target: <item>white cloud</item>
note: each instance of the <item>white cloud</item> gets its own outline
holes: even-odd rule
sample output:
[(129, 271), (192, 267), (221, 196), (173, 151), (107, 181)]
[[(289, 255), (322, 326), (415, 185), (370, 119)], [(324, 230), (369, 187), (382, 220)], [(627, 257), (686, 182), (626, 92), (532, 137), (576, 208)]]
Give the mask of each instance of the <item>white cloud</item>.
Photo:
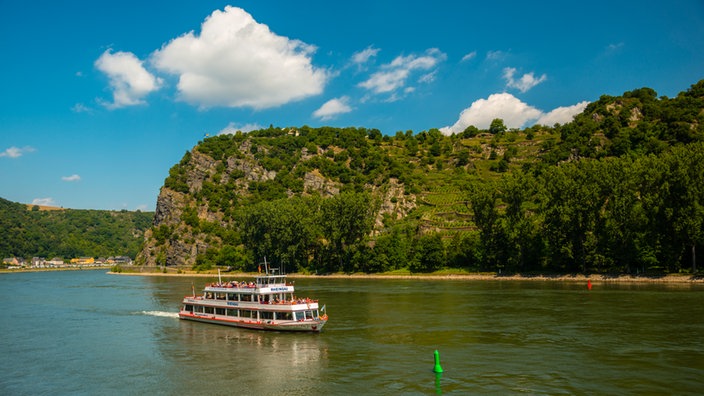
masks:
[[(375, 94), (391, 94), (391, 97), (397, 97), (393, 93), (398, 90), (405, 87), (406, 83), (412, 72), (430, 70), (446, 59), (446, 55), (437, 49), (433, 48), (427, 50), (424, 56), (409, 55), (407, 56), (399, 56), (390, 63), (382, 66), (380, 71), (372, 74), (368, 80), (358, 84), (358, 86), (365, 88)], [(432, 75), (432, 71), (424, 75)], [(425, 83), (429, 79), (425, 77)]]
[(493, 61), (498, 61), (503, 60), (507, 56), (506, 52), (499, 50), (495, 50), (497, 51), (488, 51), (486, 55), (486, 60)]
[(81, 177), (78, 174), (74, 174), (69, 176), (64, 176), (60, 179), (67, 182), (81, 181)]
[(526, 124), (539, 124), (549, 126), (559, 123), (564, 124), (572, 121), (574, 116), (582, 112), (590, 102), (584, 101), (572, 106), (560, 107), (546, 113), (521, 101), (509, 93), (498, 93), (490, 95), (487, 99), (479, 99), (472, 103), (469, 108), (462, 111), (457, 122), (453, 125), (440, 129), (444, 134), (461, 133), (469, 126), (474, 126), (480, 129), (488, 129), (493, 119), (500, 118), (508, 128), (519, 128), (527, 126)]
[(254, 123), (240, 125), (231, 121), (227, 126), (218, 132), (218, 135), (227, 134), (236, 134), (237, 131), (244, 132), (244, 133), (249, 132), (256, 130), (265, 129), (261, 125)]
[(368, 62), (370, 58), (375, 57), (381, 49), (374, 48), (370, 46), (365, 49), (361, 51), (357, 52), (352, 55), (352, 63), (359, 65), (361, 65)]
[(92, 109), (82, 103), (76, 103), (71, 109), (73, 112), (78, 113), (92, 113)]
[(178, 76), (178, 89), (182, 100), (205, 108), (215, 106), (265, 108), (273, 107), (321, 93), (329, 77), (329, 73), (312, 65), (311, 58), (316, 48), (303, 42), (276, 35), (266, 25), (258, 23), (253, 17), (241, 8), (226, 6), (224, 11), (216, 10), (202, 23), (200, 35), (196, 35), (192, 31), (174, 39), (152, 54), (151, 61), (158, 69)]
[(27, 146), (23, 148), (19, 148), (14, 146), (8, 148), (1, 152), (0, 153), (0, 157), (16, 158), (20, 157), (26, 153), (33, 152), (34, 148)]
[(423, 75), (418, 79), (418, 82), (423, 83), (430, 83), (434, 81), (436, 77), (437, 73), (437, 70), (435, 70), (431, 72)]
[(525, 74), (519, 79), (515, 81), (514, 76), (516, 69), (508, 67), (503, 69), (503, 78), (507, 81), (506, 86), (510, 88), (515, 88), (524, 93), (530, 89), (543, 82), (547, 79), (547, 76), (544, 74), (537, 78), (535, 76), (533, 72)]
[(33, 199), (32, 204), (32, 205), (49, 206), (56, 206), (56, 204), (53, 198), (48, 197), (46, 198), (37, 198)]
[(480, 99), (471, 104), (472, 105), (461, 112), (459, 119), (453, 126), (442, 128), (442, 130), (445, 134), (460, 133), (469, 126), (472, 125), (480, 129), (488, 129), (492, 120), (499, 118), (503, 120), (505, 125), (509, 128), (520, 128), (528, 121), (536, 119), (542, 115), (541, 111), (521, 101), (509, 93), (500, 93), (491, 95), (486, 99)]
[(559, 107), (541, 116), (535, 123), (538, 124), (548, 126), (552, 126), (557, 123), (562, 124), (568, 123), (572, 121), (576, 115), (581, 114), (590, 102), (584, 101), (571, 106)]
[(95, 62), (95, 66), (108, 76), (113, 93), (113, 103), (103, 103), (106, 107), (111, 109), (142, 104), (144, 103), (143, 98), (150, 93), (160, 88), (162, 84), (162, 80), (154, 76), (144, 68), (143, 63), (133, 53), (120, 51), (113, 53), (111, 49), (107, 49)]
[(463, 62), (471, 60), (475, 58), (477, 54), (477, 52), (475, 51), (473, 51), (467, 54), (462, 57), (461, 62)]
[(313, 113), (313, 116), (322, 120), (326, 120), (333, 119), (336, 115), (347, 113), (353, 110), (349, 105), (349, 97), (343, 95), (343, 97), (332, 99), (328, 101)]

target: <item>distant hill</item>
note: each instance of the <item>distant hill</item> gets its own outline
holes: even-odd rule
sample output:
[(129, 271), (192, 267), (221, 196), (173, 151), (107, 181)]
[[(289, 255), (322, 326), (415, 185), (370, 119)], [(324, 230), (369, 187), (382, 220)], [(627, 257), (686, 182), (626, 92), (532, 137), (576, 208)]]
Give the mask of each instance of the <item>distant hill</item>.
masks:
[(134, 258), (140, 249), (144, 239), (144, 233), (152, 224), (154, 212), (140, 212), (66, 209), (16, 203), (0, 198), (0, 256), (5, 257), (44, 257), (48, 259), (58, 257), (65, 259), (79, 257), (105, 257), (122, 255)]
[(326, 272), (372, 272), (398, 270), (431, 271), (446, 267), (506, 272), (667, 272), (697, 269), (696, 248), (702, 246), (702, 145), (704, 141), (704, 84), (702, 80), (674, 98), (658, 97), (654, 90), (644, 87), (616, 97), (602, 96), (566, 125), (538, 125), (522, 130), (507, 129), (499, 118), (486, 130), (469, 127), (461, 133), (446, 137), (437, 128), (419, 132), (401, 131), (385, 137), (377, 129), (351, 128), (272, 127), (257, 131), (205, 138), (172, 167), (159, 195), (153, 228), (149, 229), (137, 262), (149, 265), (173, 265), (206, 268), (219, 265), (253, 271), (263, 255), (293, 271)]

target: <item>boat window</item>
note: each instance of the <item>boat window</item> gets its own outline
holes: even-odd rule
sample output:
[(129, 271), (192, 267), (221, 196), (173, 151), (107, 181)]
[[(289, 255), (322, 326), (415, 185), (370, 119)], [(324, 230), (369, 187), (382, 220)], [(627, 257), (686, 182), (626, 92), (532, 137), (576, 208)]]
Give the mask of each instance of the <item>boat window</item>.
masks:
[(273, 319), (273, 312), (265, 311), (261, 311), (260, 314), (260, 319)]
[(305, 311), (306, 317), (306, 319), (313, 319), (313, 315), (312, 311)]
[(201, 313), (203, 313), (203, 307), (201, 306), (195, 306), (194, 312)]
[(302, 312), (294, 312), (295, 320), (300, 321), (304, 320), (304, 313)]
[(250, 310), (240, 310), (240, 316), (244, 318), (251, 318), (252, 316), (252, 311)]
[(184, 311), (193, 312), (193, 306), (191, 305), (185, 305), (184, 310)]
[(237, 301), (237, 295), (234, 293), (228, 293), (227, 297), (229, 301)]
[(252, 301), (252, 296), (248, 294), (242, 294), (241, 297), (241, 301)]
[(227, 316), (235, 317), (238, 316), (238, 313), (236, 309), (227, 309)]
[(276, 319), (279, 320), (293, 320), (293, 317), (292, 312), (276, 312)]
[(216, 308), (215, 310), (215, 314), (220, 315), (225, 315), (225, 308)]
[(204, 312), (207, 314), (213, 314), (214, 312), (214, 311), (213, 307), (204, 307)]
[(216, 293), (216, 299), (221, 300), (225, 300), (226, 298), (226, 293)]

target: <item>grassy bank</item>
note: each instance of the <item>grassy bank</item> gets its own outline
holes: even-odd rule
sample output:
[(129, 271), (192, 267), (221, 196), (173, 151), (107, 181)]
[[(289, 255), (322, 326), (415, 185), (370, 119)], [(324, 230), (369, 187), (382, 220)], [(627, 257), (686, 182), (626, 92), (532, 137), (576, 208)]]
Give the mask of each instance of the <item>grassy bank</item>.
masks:
[[(458, 270), (444, 270), (432, 273), (411, 273), (407, 271), (398, 271), (374, 274), (355, 273), (351, 274), (337, 273), (321, 275), (317, 274), (310, 274), (290, 273), (286, 275), (290, 278), (351, 279), (418, 279), (441, 280), (480, 280), (503, 281), (534, 281), (545, 282), (549, 281), (570, 282), (623, 282), (662, 283), (704, 283), (704, 277), (684, 274), (672, 274), (657, 276), (612, 275), (594, 274), (587, 275), (581, 274), (542, 274), (538, 275), (522, 274), (501, 275), (494, 273), (474, 273)], [(203, 271), (196, 271), (183, 269), (150, 267), (114, 267), (110, 273), (124, 275), (149, 276), (178, 276), (201, 277), (216, 277), (218, 274), (217, 270)], [(258, 273), (226, 272), (221, 272), (223, 278), (239, 278), (256, 277)]]

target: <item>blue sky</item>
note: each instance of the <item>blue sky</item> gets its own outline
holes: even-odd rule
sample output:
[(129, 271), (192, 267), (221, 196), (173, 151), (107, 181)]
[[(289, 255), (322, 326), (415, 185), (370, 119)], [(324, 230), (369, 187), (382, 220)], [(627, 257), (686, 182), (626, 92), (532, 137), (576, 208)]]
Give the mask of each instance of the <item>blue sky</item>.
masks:
[(0, 197), (16, 202), (45, 204), (79, 209), (154, 210), (158, 193), (170, 167), (205, 136), (271, 126), (350, 126), (376, 128), (386, 134), (439, 128), (448, 134), (472, 125), (484, 128), (497, 116), (510, 127), (564, 123), (602, 94), (616, 95), (641, 87), (653, 88), (662, 96), (673, 97), (704, 77), (704, 5), (703, 1), (573, 2), (366, 1), (344, 2), (316, 1), (40, 1), (0, 1)]

